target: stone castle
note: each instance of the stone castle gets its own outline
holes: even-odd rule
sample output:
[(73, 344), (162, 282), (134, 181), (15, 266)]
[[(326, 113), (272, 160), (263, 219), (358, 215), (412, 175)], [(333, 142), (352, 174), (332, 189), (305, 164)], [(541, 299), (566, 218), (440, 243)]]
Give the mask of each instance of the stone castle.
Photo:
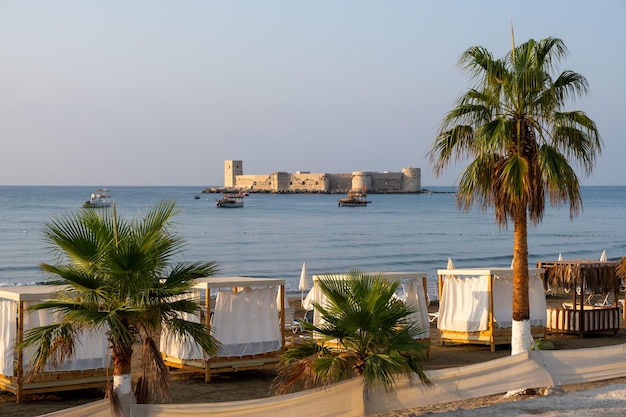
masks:
[(368, 193), (421, 193), (421, 168), (403, 168), (401, 172), (356, 172), (339, 174), (315, 173), (297, 171), (296, 173), (276, 172), (266, 175), (243, 175), (243, 162), (239, 160), (226, 160), (224, 168), (224, 189), (247, 190), (254, 192), (289, 193), (346, 193), (352, 190), (356, 191), (366, 189)]

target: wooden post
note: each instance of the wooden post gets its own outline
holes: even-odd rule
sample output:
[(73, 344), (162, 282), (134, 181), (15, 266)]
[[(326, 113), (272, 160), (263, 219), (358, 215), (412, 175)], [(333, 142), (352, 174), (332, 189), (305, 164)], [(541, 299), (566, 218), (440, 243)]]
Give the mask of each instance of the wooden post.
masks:
[(281, 305), (280, 308), (280, 319), (281, 333), (281, 345), (284, 350), (285, 346), (285, 286), (281, 285), (279, 289), (280, 293), (280, 297), (279, 297)]
[(577, 282), (581, 289), (580, 294), (580, 311), (579, 320), (580, 318), (579, 327), (579, 331), (580, 329), (579, 335), (582, 339), (585, 331), (585, 323), (584, 304), (585, 298), (584, 279), (581, 273), (581, 267), (579, 266), (577, 274)]
[(488, 279), (488, 291), (489, 299), (488, 328), (490, 336), (490, 350), (492, 353), (495, 352), (495, 343), (494, 330), (493, 332), (494, 326), (494, 315), (493, 311), (494, 307), (493, 298), (493, 284), (494, 274), (489, 274)]
[(443, 284), (442, 275), (438, 275), (438, 294), (439, 302), (441, 305), (442, 294)]
[[(211, 327), (211, 308), (210, 293), (210, 289), (207, 284), (205, 292), (205, 307), (206, 311), (205, 318), (205, 322), (207, 329), (207, 331), (210, 335)], [(205, 361), (205, 383), (209, 383), (211, 379), (210, 362), (211, 358), (204, 351)]]
[(22, 399), (23, 373), (23, 351), (20, 349), (18, 349), (18, 344), (22, 342), (24, 337), (24, 317), (25, 301), (19, 301), (18, 306), (18, 320), (17, 337), (15, 343), (15, 352), (18, 353), (16, 374), (17, 378), (16, 397), (16, 403), (20, 403)]

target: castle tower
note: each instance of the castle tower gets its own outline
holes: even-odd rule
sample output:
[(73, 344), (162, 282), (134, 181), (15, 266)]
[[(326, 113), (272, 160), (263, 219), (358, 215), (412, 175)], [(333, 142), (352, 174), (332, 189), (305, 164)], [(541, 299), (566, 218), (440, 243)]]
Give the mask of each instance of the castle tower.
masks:
[(403, 177), (403, 181), (402, 192), (409, 193), (416, 193), (421, 191), (421, 168), (403, 168), (402, 171)]
[(360, 191), (364, 189), (369, 190), (371, 189), (372, 183), (371, 177), (369, 173), (365, 172), (359, 172), (352, 172), (352, 191)]
[(238, 175), (243, 175), (243, 165), (242, 161), (238, 160), (226, 160), (224, 167), (224, 187), (229, 188), (236, 187), (236, 179)]

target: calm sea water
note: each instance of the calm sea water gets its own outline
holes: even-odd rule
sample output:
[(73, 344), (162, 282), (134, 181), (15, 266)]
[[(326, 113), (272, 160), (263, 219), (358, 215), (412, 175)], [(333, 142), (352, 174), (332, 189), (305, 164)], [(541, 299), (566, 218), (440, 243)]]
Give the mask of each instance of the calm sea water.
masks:
[[(141, 217), (159, 200), (175, 200), (181, 212), (175, 217), (175, 231), (188, 242), (183, 256), (189, 261), (217, 261), (220, 267), (220, 275), (286, 278), (288, 292), (296, 292), (302, 264), (306, 260), (308, 274), (343, 273), (354, 267), (364, 271), (427, 272), (429, 279), (436, 280), (436, 270), (445, 268), (449, 256), (453, 259), (456, 267), (479, 267), (510, 266), (512, 250), (512, 223), (507, 230), (500, 230), (494, 221), (493, 213), (473, 210), (467, 214), (456, 209), (452, 188), (441, 188), (430, 194), (392, 195), (370, 195), (371, 204), (367, 207), (341, 208), (337, 206), (338, 195), (301, 194), (293, 195), (253, 194), (246, 198), (244, 209), (220, 209), (215, 207), (216, 194), (201, 194), (201, 200), (193, 199), (202, 187), (115, 187), (110, 190), (119, 212), (127, 218)], [(47, 280), (37, 266), (42, 262), (52, 262), (53, 258), (43, 241), (41, 232), (42, 224), (57, 215), (77, 210), (94, 189), (90, 187), (16, 187), (2, 186), (0, 192), (0, 285), (28, 284)], [(565, 259), (598, 259), (605, 249), (610, 260), (626, 255), (626, 187), (583, 187), (584, 212), (570, 222), (568, 206), (548, 209), (542, 223), (529, 229), (530, 264), (543, 260), (555, 260), (560, 252)]]

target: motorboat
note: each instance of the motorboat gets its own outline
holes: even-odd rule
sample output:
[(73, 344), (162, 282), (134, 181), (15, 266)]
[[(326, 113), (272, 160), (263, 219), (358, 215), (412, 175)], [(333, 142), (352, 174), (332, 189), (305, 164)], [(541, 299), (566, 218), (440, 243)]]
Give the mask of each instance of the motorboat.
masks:
[(244, 200), (244, 195), (240, 194), (223, 194), (223, 196), (221, 199), (217, 199), (216, 202), (217, 207), (226, 208), (236, 208), (243, 207), (244, 203), (243, 198)]
[(92, 193), (89, 200), (83, 201), (82, 206), (84, 208), (106, 208), (112, 205), (111, 195), (109, 190), (105, 188), (101, 188), (96, 190), (96, 192)]
[(359, 207), (363, 206), (363, 207), (372, 202), (367, 200), (367, 194), (365, 188), (361, 191), (349, 191), (346, 197), (338, 199), (338, 206), (343, 207)]

